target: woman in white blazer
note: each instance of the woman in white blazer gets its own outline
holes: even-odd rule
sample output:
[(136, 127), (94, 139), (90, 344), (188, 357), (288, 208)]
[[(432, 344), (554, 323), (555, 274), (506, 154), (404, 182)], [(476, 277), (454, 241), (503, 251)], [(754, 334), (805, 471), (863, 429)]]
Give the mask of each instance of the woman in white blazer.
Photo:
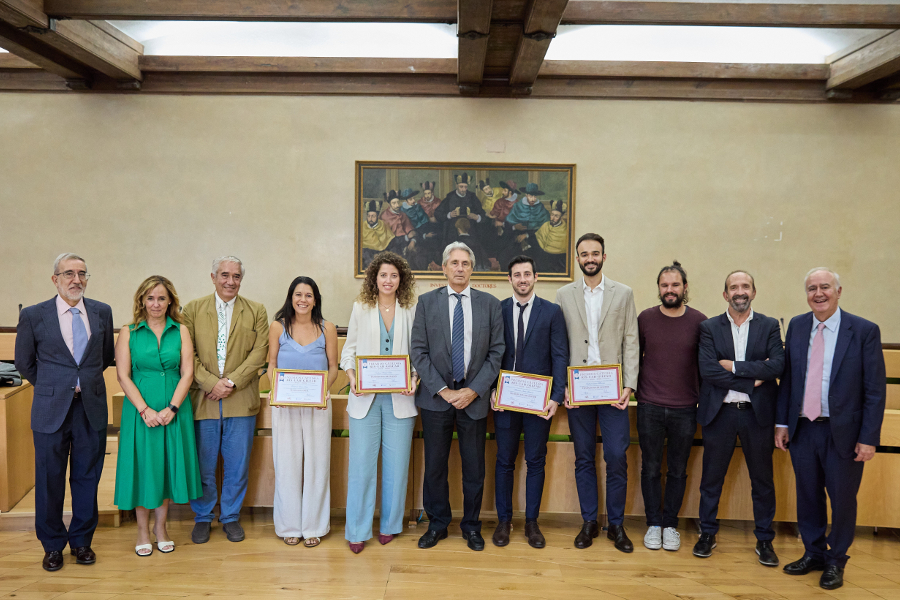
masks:
[(350, 391), (347, 409), (350, 417), (350, 448), (345, 536), (352, 552), (362, 552), (366, 540), (371, 539), (377, 487), (377, 462), (380, 448), (382, 457), (382, 481), (379, 542), (383, 545), (391, 541), (403, 528), (411, 444), (417, 410), (415, 406), (416, 375), (412, 374), (410, 388), (403, 393), (356, 395), (356, 357), (371, 355), (409, 355), (410, 336), (415, 312), (415, 278), (406, 261), (393, 252), (384, 252), (375, 256), (366, 271), (360, 294), (354, 303), (341, 358), (341, 367), (350, 378)]

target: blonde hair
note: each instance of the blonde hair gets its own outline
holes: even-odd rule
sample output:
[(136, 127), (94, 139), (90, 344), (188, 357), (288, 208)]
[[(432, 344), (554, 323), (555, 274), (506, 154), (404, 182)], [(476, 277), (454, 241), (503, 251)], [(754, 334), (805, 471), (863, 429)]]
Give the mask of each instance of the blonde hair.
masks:
[(167, 311), (167, 315), (174, 321), (178, 323), (182, 323), (181, 314), (181, 309), (178, 296), (171, 281), (165, 277), (158, 275), (153, 275), (144, 280), (140, 285), (134, 297), (133, 306), (133, 324), (137, 324), (147, 319), (146, 310), (144, 306), (144, 300), (149, 293), (156, 287), (160, 285), (164, 286), (169, 297), (170, 302)]

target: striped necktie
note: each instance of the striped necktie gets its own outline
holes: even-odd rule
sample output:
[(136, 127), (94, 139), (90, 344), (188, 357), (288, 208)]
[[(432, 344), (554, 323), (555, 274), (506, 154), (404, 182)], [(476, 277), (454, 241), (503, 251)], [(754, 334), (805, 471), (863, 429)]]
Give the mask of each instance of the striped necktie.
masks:
[(464, 336), (465, 332), (462, 302), (462, 294), (454, 293), (452, 294), (457, 300), (454, 311), (451, 342), (451, 351), (454, 381), (459, 382), (465, 378), (465, 340)]

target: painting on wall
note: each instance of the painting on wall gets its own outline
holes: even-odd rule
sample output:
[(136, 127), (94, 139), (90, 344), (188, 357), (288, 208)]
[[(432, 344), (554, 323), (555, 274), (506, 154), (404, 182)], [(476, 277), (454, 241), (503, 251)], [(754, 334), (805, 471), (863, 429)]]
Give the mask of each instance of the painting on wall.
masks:
[(443, 249), (453, 241), (463, 242), (472, 249), (475, 256), (474, 280), (506, 279), (508, 262), (514, 257), (523, 254), (533, 258), (540, 277), (546, 280), (571, 281), (573, 274), (573, 234), (575, 191), (575, 165), (471, 163), (358, 162), (356, 166), (355, 257), (356, 278), (362, 277), (367, 266), (380, 251), (390, 250), (404, 257), (419, 279), (444, 279), (441, 266)]

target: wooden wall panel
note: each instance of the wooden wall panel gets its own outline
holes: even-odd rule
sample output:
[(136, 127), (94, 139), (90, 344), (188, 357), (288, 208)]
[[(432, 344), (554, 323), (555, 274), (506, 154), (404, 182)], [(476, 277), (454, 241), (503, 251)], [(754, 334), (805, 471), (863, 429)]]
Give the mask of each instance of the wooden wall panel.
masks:
[(0, 388), (0, 511), (7, 512), (34, 487), (35, 473), (35, 455), (30, 421), (33, 396), (33, 387), (28, 382), (21, 386), (13, 388)]

